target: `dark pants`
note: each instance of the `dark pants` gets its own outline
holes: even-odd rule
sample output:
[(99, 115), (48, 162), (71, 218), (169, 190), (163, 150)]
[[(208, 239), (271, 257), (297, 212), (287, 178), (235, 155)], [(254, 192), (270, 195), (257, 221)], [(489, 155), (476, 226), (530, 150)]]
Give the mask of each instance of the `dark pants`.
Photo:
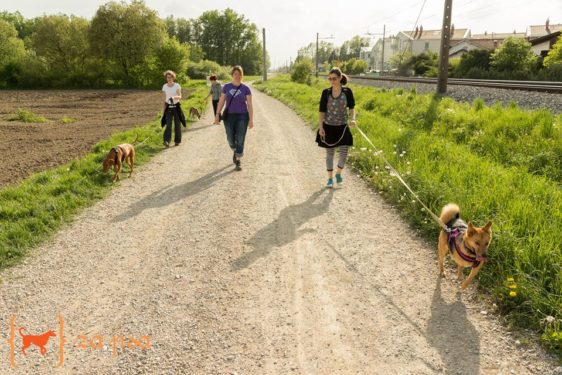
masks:
[(219, 100), (212, 100), (213, 110), (214, 110), (214, 114), (216, 117), (217, 109), (217, 108)]
[(181, 128), (181, 124), (178, 112), (176, 108), (168, 108), (166, 112), (166, 126), (163, 137), (164, 141), (169, 143), (171, 142), (172, 124), (172, 118), (174, 123), (174, 143), (178, 144), (181, 143), (182, 133)]
[(245, 138), (248, 126), (249, 120), (249, 113), (229, 113), (226, 120), (224, 120), (224, 124), (226, 132), (227, 138), (230, 148), (234, 151), (235, 155), (239, 158), (243, 156)]

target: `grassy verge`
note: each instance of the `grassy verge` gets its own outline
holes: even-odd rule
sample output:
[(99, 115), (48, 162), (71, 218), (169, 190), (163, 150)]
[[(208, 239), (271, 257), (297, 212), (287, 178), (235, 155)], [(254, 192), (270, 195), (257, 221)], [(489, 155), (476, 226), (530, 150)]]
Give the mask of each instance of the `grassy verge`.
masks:
[[(562, 358), (562, 200), (560, 184), (561, 136), (562, 116), (556, 117), (545, 111), (524, 111), (512, 106), (504, 108), (498, 106), (488, 107), (479, 101), (472, 105), (458, 103), (450, 99), (395, 90), (390, 91), (351, 85), (355, 93), (358, 124), (368, 135), (430, 208), (437, 214), (445, 203), (455, 202), (460, 205), (463, 217), (481, 226), (490, 218), (494, 223), (494, 238), (491, 249), (491, 260), (479, 274), (479, 286), (490, 293), (495, 302), (516, 326), (532, 328), (541, 334), (542, 342)], [(414, 227), (432, 242), (436, 242), (438, 227), (395, 179), (389, 175), (381, 161), (368, 147), (365, 141), (355, 133), (356, 146), (351, 156), (351, 163), (384, 197), (398, 206)], [(257, 83), (255, 87), (283, 101), (297, 112), (313, 127), (317, 127), (318, 105), (321, 89), (329, 85), (325, 82), (315, 81), (311, 86), (293, 83), (285, 76)]]
[[(63, 224), (70, 221), (80, 210), (104, 196), (112, 186), (110, 173), (102, 173), (101, 164), (107, 153), (115, 144), (130, 142), (138, 135), (140, 140), (148, 139), (136, 149), (136, 165), (142, 165), (162, 149), (162, 131), (159, 117), (149, 124), (116, 134), (109, 139), (97, 143), (89, 154), (57, 168), (34, 174), (19, 184), (0, 190), (0, 269), (18, 263), (29, 249), (45, 241)], [(183, 101), (185, 108), (201, 102), (208, 90), (203, 81), (195, 81), (182, 87), (192, 92), (189, 98)]]

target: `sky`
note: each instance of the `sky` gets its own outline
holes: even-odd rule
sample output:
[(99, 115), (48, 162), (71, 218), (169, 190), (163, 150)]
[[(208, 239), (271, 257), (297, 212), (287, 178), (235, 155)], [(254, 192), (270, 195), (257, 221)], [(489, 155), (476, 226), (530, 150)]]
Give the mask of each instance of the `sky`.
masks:
[[(415, 25), (422, 25), (425, 30), (440, 29), (442, 24), (444, 0), (396, 0), (392, 1), (360, 0), (333, 1), (327, 0), (286, 0), (280, 1), (250, 0), (227, 1), (223, 0), (144, 0), (147, 6), (157, 11), (162, 18), (172, 15), (177, 18), (196, 18), (208, 10), (231, 8), (257, 25), (261, 33), (262, 28), (266, 28), (266, 44), (273, 68), (284, 65), (296, 57), (299, 48), (316, 41), (316, 34), (330, 42), (339, 45), (357, 35), (371, 38), (372, 44), (380, 37), (385, 24), (387, 36), (403, 30), (413, 30)], [(562, 0), (453, 0), (453, 14), (452, 21), (456, 28), (470, 28), (473, 33), (496, 32), (524, 32), (529, 25), (543, 25), (548, 17), (551, 24), (562, 24)], [(103, 0), (0, 0), (0, 11), (19, 11), (25, 18), (31, 18), (45, 14), (72, 14), (91, 19), (100, 5), (109, 1)]]

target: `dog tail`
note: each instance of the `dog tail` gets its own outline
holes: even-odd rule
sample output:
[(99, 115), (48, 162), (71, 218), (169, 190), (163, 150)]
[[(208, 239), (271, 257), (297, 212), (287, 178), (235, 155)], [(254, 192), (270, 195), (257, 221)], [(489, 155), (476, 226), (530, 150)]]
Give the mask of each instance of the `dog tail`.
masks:
[(22, 337), (26, 335), (24, 334), (23, 331), (24, 330), (26, 329), (24, 327), (20, 327), (19, 330), (19, 332)]
[(452, 220), (460, 217), (460, 210), (459, 206), (453, 203), (448, 203), (450, 204), (445, 205), (442, 210), (439, 218), (442, 223), (446, 225), (448, 223)]

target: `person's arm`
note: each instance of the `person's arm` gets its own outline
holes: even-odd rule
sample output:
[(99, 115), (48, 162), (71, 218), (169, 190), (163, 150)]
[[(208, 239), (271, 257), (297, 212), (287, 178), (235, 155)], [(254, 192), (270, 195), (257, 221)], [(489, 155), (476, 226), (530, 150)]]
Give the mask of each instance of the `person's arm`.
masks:
[(247, 95), (246, 97), (247, 105), (249, 116), (249, 123), (248, 125), (251, 130), (254, 126), (253, 117), (253, 110), (252, 95)]
[(322, 93), (319, 108), (319, 134), (321, 138), (325, 137), (324, 123), (327, 109), (327, 90), (324, 90)]
[(174, 99), (179, 100), (177, 101), (181, 100), (182, 97), (181, 92), (181, 87), (177, 87), (179, 88), (176, 91), (176, 96), (174, 96)]
[(347, 90), (348, 92), (346, 93), (347, 99), (347, 105), (349, 109), (348, 116), (349, 114), (350, 123), (350, 127), (355, 127), (356, 125), (356, 116), (354, 108), (355, 106), (355, 101), (352, 90), (348, 88)]
[(166, 94), (167, 93), (163, 92), (163, 112), (165, 112), (166, 108)]
[(350, 127), (355, 127), (356, 125), (356, 117), (354, 108), (350, 108), (348, 114), (349, 114), (350, 122)]
[(225, 94), (223, 93), (222, 92), (217, 105), (217, 110), (215, 118), (214, 124), (218, 125), (220, 122), (220, 115), (225, 102)]

